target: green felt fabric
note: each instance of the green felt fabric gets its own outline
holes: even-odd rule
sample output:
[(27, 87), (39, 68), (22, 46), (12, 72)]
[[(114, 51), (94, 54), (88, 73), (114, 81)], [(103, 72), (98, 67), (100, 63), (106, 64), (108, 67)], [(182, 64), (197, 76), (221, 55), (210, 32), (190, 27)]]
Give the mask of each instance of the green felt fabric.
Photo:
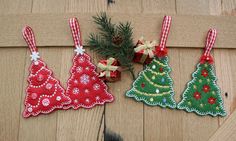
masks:
[(126, 96), (135, 98), (138, 101), (143, 101), (145, 104), (153, 106), (160, 105), (158, 106), (164, 107), (175, 108), (176, 104), (173, 98), (174, 94), (173, 87), (173, 82), (169, 74), (171, 71), (171, 69), (168, 64), (168, 57), (159, 58), (157, 57), (153, 59), (153, 60), (150, 64), (146, 65), (145, 69), (141, 72), (140, 72), (138, 77), (133, 83), (132, 87), (126, 94)]
[(207, 63), (201, 64), (200, 63), (197, 65), (197, 69), (192, 75), (193, 79), (188, 83), (186, 88), (182, 96), (183, 97), (182, 101), (178, 104), (177, 108), (179, 109), (183, 109), (189, 112), (195, 112), (200, 115), (223, 116), (227, 115), (226, 114), (226, 113), (223, 106), (223, 101), (221, 95), (220, 90), (216, 83), (217, 78), (216, 77), (213, 65), (206, 62)]

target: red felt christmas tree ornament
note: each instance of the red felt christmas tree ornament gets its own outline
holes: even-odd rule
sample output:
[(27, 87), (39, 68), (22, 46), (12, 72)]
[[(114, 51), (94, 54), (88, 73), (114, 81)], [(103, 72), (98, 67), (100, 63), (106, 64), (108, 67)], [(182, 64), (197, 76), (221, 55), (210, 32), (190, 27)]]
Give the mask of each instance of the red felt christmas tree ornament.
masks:
[(70, 18), (69, 23), (73, 38), (74, 42), (75, 50), (75, 55), (73, 59), (73, 65), (70, 70), (71, 75), (68, 81), (67, 82), (67, 86), (66, 95), (70, 97), (72, 101), (71, 102), (71, 103), (63, 107), (66, 109), (70, 108), (77, 109), (81, 107), (86, 108), (91, 108), (98, 104), (101, 105), (105, 103), (106, 102), (112, 102), (114, 98), (111, 94), (107, 92), (107, 87), (105, 83), (100, 79), (98, 73), (94, 71), (96, 69), (95, 65), (91, 63), (91, 60), (89, 55), (85, 53), (85, 50), (83, 49), (79, 24), (76, 18)]
[(39, 53), (36, 47), (35, 38), (32, 29), (28, 26), (26, 26), (23, 30), (23, 36), (25, 40), (28, 45), (31, 52), (31, 60), (32, 62), (29, 68), (30, 73), (28, 78), (28, 82), (29, 84), (26, 90), (26, 95), (24, 105), (25, 103), (25, 108), (23, 112), (23, 116), (25, 117), (36, 116), (41, 113), (46, 114), (50, 113), (56, 109), (60, 109), (64, 106), (62, 105), (68, 104), (71, 102), (70, 98), (64, 95), (64, 88), (61, 86), (59, 81), (55, 78), (54, 77), (51, 70), (49, 70), (47, 66), (41, 58), (40, 59)]

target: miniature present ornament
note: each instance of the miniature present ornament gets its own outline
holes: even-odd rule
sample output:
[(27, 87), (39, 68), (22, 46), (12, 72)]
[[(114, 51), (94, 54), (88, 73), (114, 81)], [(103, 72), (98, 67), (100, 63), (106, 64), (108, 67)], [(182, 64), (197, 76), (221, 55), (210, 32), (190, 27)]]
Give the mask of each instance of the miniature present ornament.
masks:
[(116, 59), (111, 57), (112, 58), (106, 59), (108, 60), (103, 60), (99, 61), (98, 66), (98, 67), (101, 71), (99, 77), (103, 79), (104, 80), (111, 82), (113, 82), (119, 80), (120, 80), (121, 76), (120, 67), (119, 68), (119, 63)]

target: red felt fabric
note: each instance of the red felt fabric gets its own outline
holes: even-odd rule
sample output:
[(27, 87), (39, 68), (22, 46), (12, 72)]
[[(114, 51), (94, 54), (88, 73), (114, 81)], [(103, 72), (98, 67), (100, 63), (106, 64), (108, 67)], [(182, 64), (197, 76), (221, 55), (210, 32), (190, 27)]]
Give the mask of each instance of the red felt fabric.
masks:
[(72, 101), (69, 105), (64, 106), (65, 110), (66, 109), (70, 108), (77, 109), (81, 107), (86, 108), (91, 108), (98, 104), (101, 105), (105, 103), (106, 102), (112, 102), (114, 98), (111, 94), (107, 92), (107, 87), (103, 81), (98, 77), (98, 73), (96, 71), (95, 73), (96, 66), (91, 63), (90, 56), (85, 53), (82, 55), (75, 55), (73, 61), (73, 65), (70, 71), (71, 73), (70, 79), (68, 80), (67, 85), (66, 95), (69, 96)]
[(24, 117), (36, 116), (41, 113), (46, 114), (50, 113), (51, 112), (56, 109), (61, 109), (65, 104), (69, 104), (71, 101), (69, 97), (65, 96), (64, 91), (65, 93), (65, 91), (58, 80), (53, 77), (52, 71), (48, 69), (46, 65), (42, 60), (38, 60), (37, 62), (32, 62), (32, 63), (29, 69), (30, 73), (29, 77), (28, 78), (28, 82), (29, 84), (26, 90), (26, 95), (24, 105), (25, 103), (25, 108), (23, 114)]

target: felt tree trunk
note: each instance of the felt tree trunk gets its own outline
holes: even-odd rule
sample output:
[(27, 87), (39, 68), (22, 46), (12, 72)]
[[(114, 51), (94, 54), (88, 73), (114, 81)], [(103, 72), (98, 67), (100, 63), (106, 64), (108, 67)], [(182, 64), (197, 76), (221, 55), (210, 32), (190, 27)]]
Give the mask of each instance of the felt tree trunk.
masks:
[(98, 104), (101, 105), (105, 103), (106, 102), (112, 102), (113, 100), (113, 96), (109, 93), (107, 91), (107, 87), (104, 82), (100, 79), (98, 73), (94, 70), (96, 69), (95, 65), (91, 63), (91, 61), (90, 56), (85, 53), (82, 44), (80, 31), (79, 24), (76, 18), (71, 18), (70, 21), (70, 25), (76, 49), (75, 50), (76, 53), (73, 60), (73, 65), (70, 71), (71, 75), (67, 83), (67, 86), (66, 95), (70, 97), (72, 101), (69, 105), (64, 106), (65, 109), (71, 108), (77, 109), (80, 107), (87, 108), (91, 108)]
[(200, 115), (207, 115), (218, 116), (216, 115), (224, 116), (227, 114), (226, 113), (223, 106), (223, 101), (221, 97), (221, 93), (219, 88), (217, 84), (216, 83), (217, 80), (213, 64), (213, 59), (211, 55), (210, 57), (210, 51), (215, 41), (216, 35), (216, 30), (214, 29), (210, 29), (207, 38), (207, 42), (205, 51), (202, 57), (201, 58), (200, 62), (197, 66), (197, 67), (196, 71), (192, 74), (192, 78), (193, 78), (187, 85), (187, 87), (184, 92), (182, 101), (178, 104), (178, 109), (183, 109), (189, 112), (195, 112)]
[(126, 94), (126, 96), (135, 98), (138, 101), (142, 101), (147, 104), (153, 106), (158, 105), (162, 107), (176, 108), (176, 104), (173, 98), (174, 93), (173, 88), (173, 83), (171, 78), (169, 74), (171, 71), (171, 69), (168, 64), (168, 58), (167, 53), (166, 42), (170, 27), (171, 21), (171, 17), (166, 15), (163, 21), (161, 37), (159, 46), (156, 46), (155, 55), (156, 53), (156, 55), (150, 64), (146, 65), (144, 71), (140, 72), (138, 77), (133, 83), (132, 87)]
[(65, 93), (65, 91), (58, 80), (53, 76), (52, 71), (48, 69), (46, 65), (40, 58), (35, 44), (33, 32), (31, 28), (29, 27), (25, 27), (23, 31), (23, 35), (30, 48), (32, 54), (31, 57), (32, 63), (29, 69), (30, 73), (28, 80), (29, 84), (26, 91), (25, 104), (25, 108), (23, 113), (23, 117), (36, 116), (41, 113), (42, 113), (46, 114), (51, 112), (56, 109), (61, 109), (65, 104), (69, 104), (71, 101), (69, 97), (65, 96), (64, 91)]

